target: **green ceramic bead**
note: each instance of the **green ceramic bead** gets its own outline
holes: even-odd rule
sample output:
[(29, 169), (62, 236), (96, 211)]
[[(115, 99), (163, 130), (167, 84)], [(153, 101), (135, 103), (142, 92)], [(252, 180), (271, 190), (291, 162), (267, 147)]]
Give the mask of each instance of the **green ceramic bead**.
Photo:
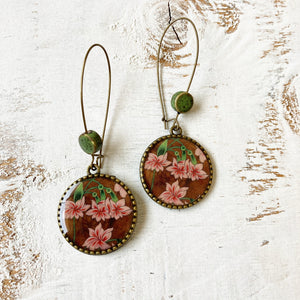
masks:
[(89, 154), (93, 154), (100, 150), (102, 146), (102, 140), (98, 133), (92, 130), (90, 130), (86, 133), (84, 133), (79, 136), (79, 144), (83, 151)]
[(193, 99), (192, 95), (188, 93), (183, 91), (178, 91), (180, 92), (177, 92), (172, 96), (171, 103), (172, 108), (179, 113), (183, 113), (188, 111), (192, 108), (193, 104)]

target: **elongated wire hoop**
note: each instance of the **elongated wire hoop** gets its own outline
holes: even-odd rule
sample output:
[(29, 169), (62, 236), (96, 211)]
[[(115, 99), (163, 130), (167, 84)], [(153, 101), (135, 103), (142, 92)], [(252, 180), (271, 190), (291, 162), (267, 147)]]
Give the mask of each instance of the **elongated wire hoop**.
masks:
[[(98, 164), (97, 168), (99, 173), (102, 166), (102, 157), (103, 159), (102, 151), (103, 147), (106, 128), (108, 116), (110, 102), (111, 88), (111, 68), (109, 58), (107, 53), (104, 47), (100, 44), (93, 44), (88, 50), (85, 56), (82, 70), (81, 83), (81, 106), (83, 122), (84, 125), (85, 133), (88, 133), (85, 115), (84, 109), (83, 96), (83, 85), (85, 68), (88, 56), (91, 50), (95, 47), (100, 47), (103, 51), (106, 57), (108, 68), (109, 78), (108, 89), (108, 93), (106, 111), (103, 129), (102, 136), (102, 146), (100, 152), (98, 156), (99, 160), (97, 160)], [(92, 155), (92, 162), (91, 166), (93, 167), (94, 155)]]
[[(197, 47), (196, 50), (196, 56), (194, 64), (194, 66), (190, 79), (186, 92), (189, 92), (190, 87), (194, 76), (197, 65), (199, 54), (199, 39), (197, 30), (195, 25), (189, 18), (185, 17), (180, 17), (169, 24), (164, 31), (160, 40), (158, 49), (157, 54), (157, 82), (158, 86), (159, 94), (162, 110), (163, 117), (162, 120), (164, 124), (165, 129), (167, 129), (167, 125), (170, 120), (167, 119), (167, 112), (165, 103), (163, 95), (163, 88), (161, 83), (160, 74), (160, 54), (163, 40), (168, 29), (176, 22), (181, 20), (185, 20), (192, 24), (193, 27), (195, 32), (196, 38)], [(175, 121), (174, 122), (172, 128), (178, 126), (176, 127), (180, 129), (180, 128), (178, 124), (178, 119), (179, 113), (177, 113), (177, 115), (175, 119), (171, 119)]]

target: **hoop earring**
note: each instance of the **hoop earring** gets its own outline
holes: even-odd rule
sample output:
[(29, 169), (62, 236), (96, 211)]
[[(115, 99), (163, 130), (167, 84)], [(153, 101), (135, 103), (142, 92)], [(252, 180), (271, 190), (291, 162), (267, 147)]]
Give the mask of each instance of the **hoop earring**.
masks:
[[(211, 161), (207, 152), (198, 142), (189, 137), (182, 135), (182, 129), (179, 124), (179, 116), (187, 112), (192, 108), (194, 100), (189, 91), (196, 70), (199, 53), (199, 40), (197, 31), (194, 23), (186, 17), (182, 17), (175, 20), (168, 25), (164, 31), (159, 44), (157, 55), (157, 78), (160, 101), (161, 103), (164, 126), (167, 130), (169, 121), (173, 121), (169, 135), (160, 137), (150, 144), (143, 154), (140, 165), (140, 176), (142, 184), (146, 192), (154, 201), (163, 206), (169, 208), (180, 209), (190, 207), (199, 202), (207, 193), (211, 186), (213, 175), (213, 171)], [(177, 113), (175, 118), (171, 119), (167, 119), (167, 114), (162, 89), (163, 89), (160, 78), (160, 53), (162, 42), (167, 31), (173, 24), (180, 20), (186, 20), (191, 24), (195, 32), (197, 44), (196, 56), (193, 71), (186, 91), (180, 91), (175, 93), (171, 99), (171, 106)]]
[[(83, 66), (81, 80), (81, 105), (83, 122), (85, 131), (79, 138), (79, 143), (81, 147), (87, 154), (91, 155), (92, 159), (87, 171), (88, 175), (78, 179), (69, 186), (61, 198), (58, 209), (58, 221), (61, 232), (67, 241), (76, 249), (87, 254), (92, 254), (97, 255), (109, 253), (118, 249), (129, 239), (135, 227), (137, 214), (136, 202), (129, 188), (121, 181), (114, 176), (103, 174), (100, 173), (104, 156), (102, 152), (109, 108), (111, 85), (111, 69), (108, 55), (104, 47), (99, 44), (94, 44), (88, 50), (85, 56)], [(109, 75), (109, 82), (107, 104), (102, 137), (95, 131), (87, 129), (86, 121), (83, 102), (83, 86), (85, 66), (89, 53), (95, 47), (100, 47), (103, 51), (107, 60)]]

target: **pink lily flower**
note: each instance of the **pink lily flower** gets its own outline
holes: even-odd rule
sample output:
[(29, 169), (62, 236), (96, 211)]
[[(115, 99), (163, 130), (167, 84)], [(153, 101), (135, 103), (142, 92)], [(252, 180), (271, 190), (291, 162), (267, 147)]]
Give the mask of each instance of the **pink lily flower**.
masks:
[(177, 161), (174, 157), (172, 166), (167, 167), (166, 170), (172, 173), (170, 174), (172, 175), (176, 178), (175, 179), (181, 178), (180, 179), (189, 177), (187, 175), (187, 174), (184, 161), (178, 162)]
[(163, 192), (158, 198), (162, 200), (166, 203), (178, 205), (183, 205), (183, 202), (179, 199), (185, 196), (188, 189), (188, 187), (183, 187), (181, 188), (178, 183), (178, 180), (171, 185), (168, 183), (166, 183), (166, 191)]
[(126, 191), (120, 184), (116, 183), (114, 187), (114, 191), (116, 192), (120, 192), (119, 193), (122, 198), (125, 198), (127, 196), (127, 192)]
[(83, 213), (90, 208), (90, 205), (86, 205), (85, 202), (85, 197), (81, 198), (83, 199), (77, 201), (76, 203), (72, 201), (68, 200), (65, 205), (66, 206), (65, 213), (65, 218), (67, 219), (71, 219), (74, 217), (77, 219), (79, 219), (79, 217), (83, 217)]
[(171, 164), (171, 162), (169, 161), (167, 161), (167, 153), (166, 153), (163, 155), (158, 156), (153, 153), (149, 153), (149, 155), (148, 159), (145, 163), (145, 169), (156, 170), (156, 172), (163, 171), (165, 167)]
[(125, 199), (122, 199), (116, 202), (111, 201), (111, 217), (116, 219), (116, 220), (125, 216), (129, 215), (132, 211), (128, 206), (125, 206)]
[(199, 164), (193, 165), (191, 162), (189, 169), (189, 174), (188, 172), (189, 177), (192, 181), (196, 180), (203, 179), (207, 178), (208, 176), (205, 171), (201, 170), (203, 169), (203, 164)]
[(91, 209), (87, 211), (86, 215), (92, 216), (93, 219), (96, 219), (97, 222), (100, 222), (101, 220), (110, 219), (110, 214), (109, 214), (106, 206), (104, 201), (103, 201), (98, 204), (93, 200), (92, 201), (92, 207)]
[(204, 163), (205, 159), (206, 161), (206, 156), (204, 154), (201, 150), (202, 149), (198, 148), (195, 150), (195, 155), (196, 153), (197, 157), (198, 155), (201, 163)]
[(89, 233), (90, 237), (86, 239), (86, 240), (83, 245), (83, 247), (85, 247), (93, 251), (99, 248), (102, 250), (105, 250), (111, 248), (111, 245), (107, 244), (106, 241), (107, 241), (111, 238), (112, 234), (113, 228), (109, 228), (105, 230), (103, 230), (102, 225), (100, 222), (95, 229), (89, 228)]

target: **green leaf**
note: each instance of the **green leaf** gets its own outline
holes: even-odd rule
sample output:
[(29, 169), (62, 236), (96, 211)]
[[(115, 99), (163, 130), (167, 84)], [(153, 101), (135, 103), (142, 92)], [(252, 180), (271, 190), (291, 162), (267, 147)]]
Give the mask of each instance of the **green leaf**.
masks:
[(188, 153), (191, 159), (192, 164), (195, 165), (197, 164), (197, 161), (194, 155), (193, 154), (192, 152), (190, 155), (188, 151)]
[(157, 156), (164, 155), (167, 151), (167, 149), (168, 139), (166, 139), (159, 147), (157, 151)]
[(111, 198), (115, 203), (118, 202), (119, 199), (117, 198), (116, 194), (112, 191), (108, 194), (110, 194)]
[(73, 199), (74, 197), (74, 202), (76, 202), (82, 199), (84, 193), (83, 190), (83, 183), (81, 182), (77, 187), (74, 193)]
[(182, 146), (181, 148), (182, 152), (182, 160), (184, 160), (185, 162), (186, 158), (186, 148)]
[(174, 152), (177, 160), (177, 162), (183, 161), (182, 160), (180, 156), (178, 151), (176, 151)]
[(102, 190), (104, 189), (100, 190), (100, 200), (102, 201), (106, 199), (106, 196), (104, 190)]

